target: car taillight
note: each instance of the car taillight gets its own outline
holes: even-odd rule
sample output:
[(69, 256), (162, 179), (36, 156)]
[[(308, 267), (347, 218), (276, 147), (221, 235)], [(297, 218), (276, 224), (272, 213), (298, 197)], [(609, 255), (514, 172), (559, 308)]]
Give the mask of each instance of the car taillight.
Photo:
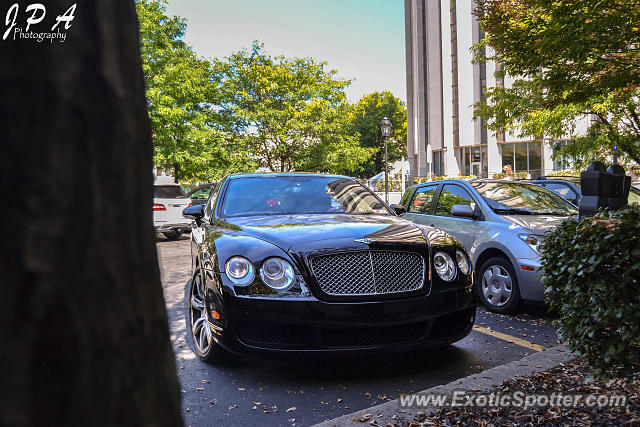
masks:
[(156, 203), (156, 204), (153, 205), (153, 211), (166, 211), (166, 209), (165, 205)]
[(193, 203), (189, 203), (187, 207), (189, 207), (193, 206)]

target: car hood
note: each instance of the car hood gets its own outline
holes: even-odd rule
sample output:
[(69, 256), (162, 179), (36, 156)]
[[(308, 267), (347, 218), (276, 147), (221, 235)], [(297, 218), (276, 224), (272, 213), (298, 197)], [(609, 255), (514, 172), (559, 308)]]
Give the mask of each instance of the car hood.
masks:
[(329, 240), (354, 239), (367, 239), (372, 242), (387, 243), (397, 242), (425, 244), (426, 240), (418, 227), (414, 224), (399, 217), (384, 215), (312, 215), (282, 215), (236, 218), (227, 221), (240, 229), (238, 231), (274, 244), (286, 250), (294, 246), (305, 243)]
[(503, 215), (502, 217), (506, 220), (514, 224), (531, 231), (532, 232), (541, 234), (554, 229), (564, 220), (569, 217), (565, 216), (549, 215)]

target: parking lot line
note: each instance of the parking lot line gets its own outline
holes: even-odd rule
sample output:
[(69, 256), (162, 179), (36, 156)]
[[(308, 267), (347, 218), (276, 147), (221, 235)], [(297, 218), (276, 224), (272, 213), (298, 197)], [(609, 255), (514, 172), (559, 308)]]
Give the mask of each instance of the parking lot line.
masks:
[(541, 351), (545, 349), (543, 346), (529, 342), (525, 340), (506, 334), (486, 328), (480, 326), (474, 325), (473, 330), (478, 332), (492, 336), (514, 344), (524, 347), (528, 348), (535, 351)]

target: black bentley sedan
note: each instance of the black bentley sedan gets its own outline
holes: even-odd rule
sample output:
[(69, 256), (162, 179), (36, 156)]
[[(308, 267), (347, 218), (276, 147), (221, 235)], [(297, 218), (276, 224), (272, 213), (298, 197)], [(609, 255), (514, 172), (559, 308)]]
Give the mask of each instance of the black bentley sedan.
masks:
[(230, 354), (287, 354), (302, 355), (398, 351), (450, 344), (465, 337), (471, 330), (475, 316), (471, 266), (467, 252), (455, 238), (437, 229), (416, 225), (396, 215), (404, 208), (397, 206), (387, 207), (377, 196), (354, 179), (342, 176), (294, 173), (290, 174), (248, 174), (227, 176), (213, 191), (206, 205), (193, 206), (184, 210), (184, 216), (194, 219), (191, 238), (193, 276), (187, 306), (195, 353), (202, 360), (212, 363), (225, 359)]

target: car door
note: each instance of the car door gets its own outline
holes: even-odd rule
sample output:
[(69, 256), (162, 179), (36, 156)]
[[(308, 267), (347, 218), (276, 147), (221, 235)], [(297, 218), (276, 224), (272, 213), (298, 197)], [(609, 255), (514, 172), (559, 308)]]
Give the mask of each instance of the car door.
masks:
[(470, 218), (453, 216), (451, 210), (454, 205), (470, 205), (474, 211), (478, 211), (477, 203), (468, 190), (461, 185), (450, 183), (445, 183), (437, 195), (437, 200), (434, 201), (435, 207), (433, 215), (429, 215), (428, 225), (430, 225), (447, 232), (457, 238), (465, 247), (470, 253), (476, 240), (477, 228), (477, 220)]
[(407, 206), (407, 212), (403, 217), (415, 223), (425, 225), (431, 225), (431, 216), (433, 208), (433, 201), (439, 184), (433, 184), (417, 188)]

